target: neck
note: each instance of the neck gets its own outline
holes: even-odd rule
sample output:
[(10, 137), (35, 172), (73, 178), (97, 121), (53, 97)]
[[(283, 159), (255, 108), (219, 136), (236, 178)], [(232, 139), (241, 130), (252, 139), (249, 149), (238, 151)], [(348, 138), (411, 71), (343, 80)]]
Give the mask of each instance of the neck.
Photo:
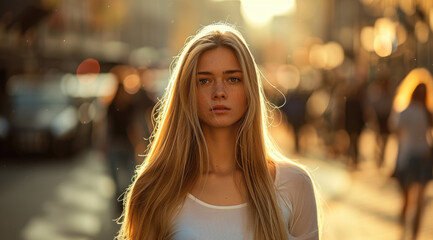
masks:
[(232, 128), (208, 128), (204, 127), (203, 131), (206, 141), (208, 147), (210, 162), (208, 173), (216, 174), (220, 175), (231, 174), (236, 171), (236, 161), (235, 156), (236, 146), (236, 138), (237, 130)]

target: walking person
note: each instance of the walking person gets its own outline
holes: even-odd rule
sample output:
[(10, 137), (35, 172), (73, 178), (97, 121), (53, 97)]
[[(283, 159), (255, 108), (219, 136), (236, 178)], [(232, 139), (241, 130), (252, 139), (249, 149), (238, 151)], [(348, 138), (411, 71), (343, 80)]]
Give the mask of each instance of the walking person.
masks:
[(145, 160), (136, 173), (135, 179), (126, 194), (122, 226), (116, 239), (125, 240), (171, 239), (176, 240), (207, 239), (215, 240), (230, 239), (235, 240), (248, 239), (263, 240), (306, 239), (319, 239), (319, 227), (314, 184), (308, 172), (301, 166), (285, 158), (277, 151), (269, 140), (268, 128), (268, 110), (258, 69), (244, 39), (238, 31), (226, 24), (214, 24), (202, 28), (184, 47), (177, 59), (166, 94), (159, 103), (155, 129)]
[(400, 221), (404, 228), (406, 225), (409, 206), (415, 206), (415, 214), (414, 221), (411, 227), (412, 233), (412, 239), (416, 239), (420, 229), (420, 225), (424, 203), (424, 195), (427, 183), (432, 177), (433, 162), (431, 158), (431, 148), (428, 143), (428, 139), (432, 125), (432, 118), (427, 106), (427, 89), (425, 83), (419, 83), (413, 91), (410, 102), (407, 108), (397, 115), (395, 119), (395, 129), (399, 142), (399, 151), (394, 174), (401, 188), (403, 195), (403, 203), (400, 215)]

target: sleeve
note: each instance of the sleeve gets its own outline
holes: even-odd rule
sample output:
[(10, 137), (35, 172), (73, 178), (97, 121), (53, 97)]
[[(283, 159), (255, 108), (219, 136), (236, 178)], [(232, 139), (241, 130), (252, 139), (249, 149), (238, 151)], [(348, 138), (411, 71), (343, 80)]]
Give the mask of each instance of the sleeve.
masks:
[(290, 206), (290, 214), (288, 224), (288, 230), (290, 235), (289, 240), (319, 240), (318, 211), (314, 185), (309, 175), (305, 170), (298, 166), (293, 165), (282, 167), (280, 179), (281, 180), (279, 188), (281, 193)]
[(292, 216), (289, 222), (289, 231), (295, 238), (301, 240), (314, 240), (319, 239), (318, 216), (317, 206), (315, 192), (312, 181), (306, 173), (303, 173), (297, 177), (297, 186), (294, 192), (296, 194), (292, 196), (293, 208)]

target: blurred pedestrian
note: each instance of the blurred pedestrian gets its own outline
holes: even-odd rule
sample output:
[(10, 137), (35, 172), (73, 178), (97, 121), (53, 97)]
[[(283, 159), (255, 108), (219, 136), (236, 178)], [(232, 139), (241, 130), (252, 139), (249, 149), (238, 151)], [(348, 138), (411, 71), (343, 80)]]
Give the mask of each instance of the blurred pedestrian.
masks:
[[(134, 112), (133, 95), (129, 94), (125, 89), (125, 85), (123, 80), (127, 74), (125, 72), (131, 71), (129, 67), (125, 66), (116, 66), (110, 71), (116, 75), (118, 82), (118, 87), (113, 99), (108, 108), (107, 115), (107, 143), (105, 149), (111, 172), (116, 188), (116, 199), (122, 194), (129, 185), (136, 165), (134, 155), (134, 147), (130, 140), (130, 132), (134, 132), (133, 128)], [(119, 209), (123, 208), (119, 202)]]
[(142, 165), (137, 171), (135, 180), (126, 194), (124, 212), (121, 229), (117, 238), (122, 240), (169, 239), (181, 240), (185, 239), (263, 239), (270, 240), (299, 239), (319, 239), (319, 233), (314, 185), (307, 171), (301, 166), (284, 158), (268, 140), (267, 108), (258, 69), (244, 39), (238, 31), (226, 24), (214, 24), (204, 28), (186, 44), (176, 61), (172, 76), (166, 93), (157, 109), (158, 115), (151, 146)]
[(299, 144), (300, 140), (300, 130), (306, 122), (306, 105), (309, 95), (298, 90), (299, 91), (293, 92), (288, 92), (286, 95), (286, 101), (285, 105), (281, 109), (285, 113), (288, 123), (292, 126), (294, 137), (295, 145), (295, 149), (296, 153), (300, 153), (300, 148)]
[(409, 206), (413, 206), (411, 200), (413, 198), (416, 211), (412, 228), (412, 233), (413, 239), (416, 239), (419, 231), (422, 212), (424, 204), (424, 195), (427, 183), (433, 178), (432, 174), (433, 164), (431, 156), (431, 147), (429, 146), (427, 138), (430, 137), (430, 130), (432, 126), (432, 118), (427, 106), (427, 89), (425, 83), (419, 83), (413, 91), (410, 102), (407, 108), (397, 115), (394, 121), (394, 126), (399, 142), (399, 151), (394, 174), (403, 192), (403, 204), (400, 215), (400, 222), (405, 227)]
[(362, 83), (351, 87), (348, 92), (346, 96), (345, 107), (345, 129), (348, 135), (350, 140), (348, 152), (349, 158), (349, 166), (352, 168), (357, 169), (360, 161), (359, 148), (359, 139), (365, 124), (364, 111), (364, 105), (365, 85)]
[(384, 73), (377, 78), (369, 87), (367, 92), (368, 108), (368, 121), (373, 123), (376, 127), (377, 142), (379, 147), (379, 158), (377, 159), (377, 163), (378, 167), (382, 167), (384, 161), (385, 149), (386, 145), (390, 132), (388, 121), (391, 113), (393, 98), (393, 92), (391, 89), (391, 79), (388, 73)]

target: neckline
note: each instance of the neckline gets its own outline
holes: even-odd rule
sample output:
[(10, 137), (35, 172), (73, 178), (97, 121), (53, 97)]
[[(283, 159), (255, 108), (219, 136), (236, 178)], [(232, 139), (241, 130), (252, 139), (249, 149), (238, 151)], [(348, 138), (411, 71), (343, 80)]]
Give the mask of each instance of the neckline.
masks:
[[(207, 203), (199, 199), (190, 193), (188, 193), (187, 196), (193, 201), (205, 207), (216, 209), (222, 209), (224, 210), (237, 209), (245, 207), (249, 204), (247, 202), (235, 205), (215, 205)], [(276, 186), (278, 178), (279, 178), (279, 166), (276, 162), (275, 164), (275, 174), (274, 185)]]
[(207, 203), (199, 199), (190, 193), (188, 193), (188, 197), (195, 202), (205, 207), (216, 209), (227, 209), (225, 210), (234, 209), (238, 209), (244, 207), (248, 205), (248, 203), (243, 203), (235, 205), (215, 205)]

